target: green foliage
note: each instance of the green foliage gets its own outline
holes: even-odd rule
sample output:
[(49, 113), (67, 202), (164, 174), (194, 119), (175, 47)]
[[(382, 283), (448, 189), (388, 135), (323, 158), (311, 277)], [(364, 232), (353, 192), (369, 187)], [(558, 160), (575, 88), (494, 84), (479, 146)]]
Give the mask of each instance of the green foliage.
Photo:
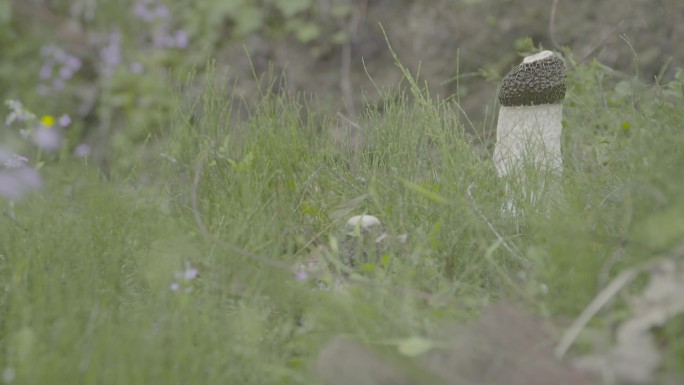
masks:
[(527, 56), (528, 54), (540, 51), (540, 49), (536, 48), (534, 45), (533, 39), (530, 37), (518, 38), (514, 43), (514, 47), (518, 54), (522, 56)]
[[(44, 189), (20, 201), (0, 201), (0, 342), (0, 370), (15, 377), (16, 383), (194, 383), (315, 384), (310, 368), (320, 347), (335, 335), (349, 335), (373, 345), (389, 346), (405, 356), (415, 356), (440, 345), (434, 336), (476, 315), (485, 304), (501, 300), (519, 303), (551, 317), (574, 318), (618, 272), (668, 252), (684, 238), (681, 211), (684, 205), (683, 151), (684, 101), (680, 78), (670, 84), (648, 87), (594, 62), (571, 71), (565, 113), (563, 196), (543, 211), (521, 202), (524, 217), (503, 214), (504, 187), (490, 162), (476, 151), (477, 140), (459, 119), (460, 106), (431, 96), (401, 64), (408, 90), (388, 91), (381, 106), (367, 106), (354, 125), (361, 132), (357, 142), (335, 140), (331, 131), (349, 124), (345, 119), (310, 109), (310, 96), (273, 93), (274, 83), (261, 82), (259, 100), (242, 100), (232, 95), (231, 82), (209, 65), (178, 92), (177, 98), (169, 98), (165, 66), (182, 62), (180, 52), (169, 49), (136, 57), (151, 71), (141, 78), (120, 68), (109, 76), (95, 76), (100, 114), (116, 126), (115, 114), (125, 112), (130, 125), (116, 139), (115, 162), (106, 178), (86, 159), (58, 156), (43, 164)], [(334, 274), (297, 281), (292, 267), (313, 255), (337, 268), (344, 225), (349, 216), (366, 213), (379, 217), (389, 238), (377, 258), (346, 271), (351, 280), (337, 287)], [(662, 333), (672, 346), (663, 347), (670, 370), (681, 370), (682, 343), (666, 336), (678, 334), (680, 325), (666, 325)], [(263, 2), (280, 13), (307, 20), (313, 1)], [(249, 2), (224, 2), (217, 20), (254, 5)], [(618, 305), (598, 319), (596, 328), (625, 316)], [(122, 32), (123, 44), (145, 50), (132, 31)], [(148, 131), (164, 133), (163, 139), (146, 143)], [(198, 23), (191, 36), (214, 33)], [(149, 163), (129, 154), (147, 152)], [(26, 104), (41, 115), (44, 108)], [(320, 290), (317, 278), (331, 290)]]
[[(311, 0), (233, 0), (225, 1), (189, 2), (183, 6), (194, 8), (194, 12), (187, 13), (187, 25), (192, 34), (209, 46), (218, 46), (235, 39), (240, 39), (255, 33), (280, 39), (293, 35), (302, 43), (310, 43), (316, 46), (325, 46), (332, 43), (345, 41), (338, 36), (345, 33), (345, 28), (339, 24), (348, 18), (353, 6), (352, 2), (345, 0), (333, 2), (330, 6), (320, 7), (318, 3)], [(223, 25), (229, 21), (230, 28), (226, 30)], [(331, 40), (327, 38), (331, 36), (339, 37)]]
[[(0, 1), (0, 43), (4, 47), (0, 70), (0, 100), (17, 99), (42, 114), (59, 115), (66, 113), (74, 117), (74, 124), (68, 129), (66, 148), (72, 150), (85, 140), (96, 149), (98, 164), (122, 163), (132, 169), (139, 160), (150, 161), (150, 152), (141, 150), (140, 144), (159, 134), (158, 128), (169, 126), (172, 106), (168, 97), (168, 81), (204, 64), (206, 58), (215, 56), (228, 45), (254, 34), (278, 40), (292, 36), (299, 41), (310, 46), (312, 54), (320, 55), (348, 41), (345, 24), (350, 16), (353, 3), (346, 0), (333, 2), (329, 7), (319, 8), (319, 4), (311, 0), (272, 0), (186, 1), (164, 2), (160, 1), (88, 2), (75, 7), (68, 1), (53, 2), (49, 8), (21, 2)], [(81, 64), (69, 78), (60, 78), (61, 65), (45, 54), (45, 47), (56, 47), (62, 54), (79, 60)], [(127, 157), (112, 157), (112, 153), (126, 151)]]
[(6, 28), (12, 19), (12, 8), (11, 8), (9, 0), (3, 0), (1, 1), (0, 2), (0, 27), (5, 28)]

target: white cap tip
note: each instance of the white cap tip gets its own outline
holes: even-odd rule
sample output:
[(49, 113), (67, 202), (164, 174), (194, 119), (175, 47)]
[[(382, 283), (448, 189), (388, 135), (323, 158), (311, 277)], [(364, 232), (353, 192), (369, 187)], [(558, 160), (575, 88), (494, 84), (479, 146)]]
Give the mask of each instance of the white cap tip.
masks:
[(535, 54), (528, 56), (523, 59), (523, 63), (532, 63), (536, 61), (541, 60), (554, 55), (552, 51), (546, 50)]
[(358, 224), (362, 228), (367, 229), (371, 227), (381, 225), (381, 223), (377, 217), (369, 215), (359, 215), (353, 217), (349, 219), (347, 223), (347, 227), (354, 227)]

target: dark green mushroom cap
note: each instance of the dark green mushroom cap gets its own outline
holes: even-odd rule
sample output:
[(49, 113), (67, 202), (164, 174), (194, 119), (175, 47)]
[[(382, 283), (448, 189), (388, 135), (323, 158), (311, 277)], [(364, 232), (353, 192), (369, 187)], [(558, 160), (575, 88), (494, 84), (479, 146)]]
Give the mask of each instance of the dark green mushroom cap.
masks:
[(560, 103), (564, 99), (566, 90), (566, 69), (563, 61), (556, 55), (549, 52), (549, 56), (543, 56), (537, 60), (529, 61), (525, 60), (506, 75), (503, 80), (499, 95), (499, 100), (502, 106), (510, 107), (523, 106), (529, 106)]

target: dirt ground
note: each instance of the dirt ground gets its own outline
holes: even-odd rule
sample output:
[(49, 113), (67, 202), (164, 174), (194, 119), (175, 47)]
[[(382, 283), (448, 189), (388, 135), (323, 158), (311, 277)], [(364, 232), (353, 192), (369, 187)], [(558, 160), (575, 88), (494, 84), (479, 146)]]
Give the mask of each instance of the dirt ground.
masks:
[[(317, 93), (317, 101), (351, 115), (358, 114), (365, 94), (371, 101), (378, 96), (376, 85), (380, 88), (395, 86), (402, 76), (394, 63), (381, 29), (381, 23), (401, 62), (415, 73), (420, 69), (420, 78), (428, 84), (431, 95), (454, 96), (458, 86), (462, 108), (476, 121), (494, 108), (497, 82), (483, 77), (480, 70), (503, 75), (520, 60), (513, 43), (529, 35), (537, 45), (556, 50), (566, 46), (575, 60), (596, 58), (606, 65), (630, 75), (638, 73), (645, 82), (652, 82), (661, 71), (665, 81), (672, 78), (677, 68), (684, 68), (684, 1), (678, 0), (351, 0), (329, 0), (353, 2), (354, 11), (346, 27), (352, 37), (349, 44), (336, 47), (326, 55), (312, 56), (310, 45), (299, 43), (293, 38), (272, 40), (253, 34), (245, 41), (229, 43), (224, 51), (225, 59), (240, 79), (239, 88), (246, 94), (253, 92), (250, 61), (245, 56), (244, 45), (248, 49), (257, 71), (267, 71), (271, 62), (275, 73), (285, 73), (289, 90)], [(554, 23), (550, 23), (554, 2), (556, 2)], [(634, 61), (634, 51), (638, 56), (638, 61)]]

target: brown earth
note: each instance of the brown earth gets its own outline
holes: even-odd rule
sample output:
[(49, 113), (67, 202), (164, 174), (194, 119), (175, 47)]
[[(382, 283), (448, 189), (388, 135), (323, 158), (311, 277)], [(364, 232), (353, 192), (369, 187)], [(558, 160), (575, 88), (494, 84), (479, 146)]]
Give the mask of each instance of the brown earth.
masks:
[[(352, 39), (347, 46), (335, 46), (326, 55), (312, 56), (311, 45), (299, 43), (294, 37), (270, 41), (257, 33), (244, 41), (229, 43), (220, 62), (228, 63), (241, 80), (238, 85), (242, 93), (251, 94), (254, 89), (250, 62), (244, 52), (245, 44), (257, 71), (266, 71), (271, 62), (275, 71), (286, 75), (288, 89), (315, 93), (319, 102), (350, 115), (358, 113), (364, 93), (372, 100), (378, 96), (374, 83), (381, 88), (395, 86), (401, 79), (401, 74), (395, 65), (379, 24), (383, 26), (390, 42), (400, 61), (414, 73), (420, 68), (420, 78), (428, 83), (431, 95), (453, 96), (457, 89), (456, 74), (461, 74), (458, 84), (462, 106), (473, 119), (480, 119), (494, 106), (497, 83), (495, 79), (486, 80), (480, 71), (502, 75), (520, 60), (514, 45), (520, 38), (531, 37), (535, 45), (557, 50), (566, 46), (574, 60), (596, 58), (606, 65), (631, 75), (638, 73), (644, 81), (651, 82), (662, 71), (664, 80), (672, 79), (676, 69), (684, 67), (684, 1), (677, 0), (559, 0), (555, 11), (554, 26), (550, 23), (554, 0), (327, 0), (354, 3), (354, 10), (346, 26)], [(639, 57), (635, 63), (633, 52)]]

